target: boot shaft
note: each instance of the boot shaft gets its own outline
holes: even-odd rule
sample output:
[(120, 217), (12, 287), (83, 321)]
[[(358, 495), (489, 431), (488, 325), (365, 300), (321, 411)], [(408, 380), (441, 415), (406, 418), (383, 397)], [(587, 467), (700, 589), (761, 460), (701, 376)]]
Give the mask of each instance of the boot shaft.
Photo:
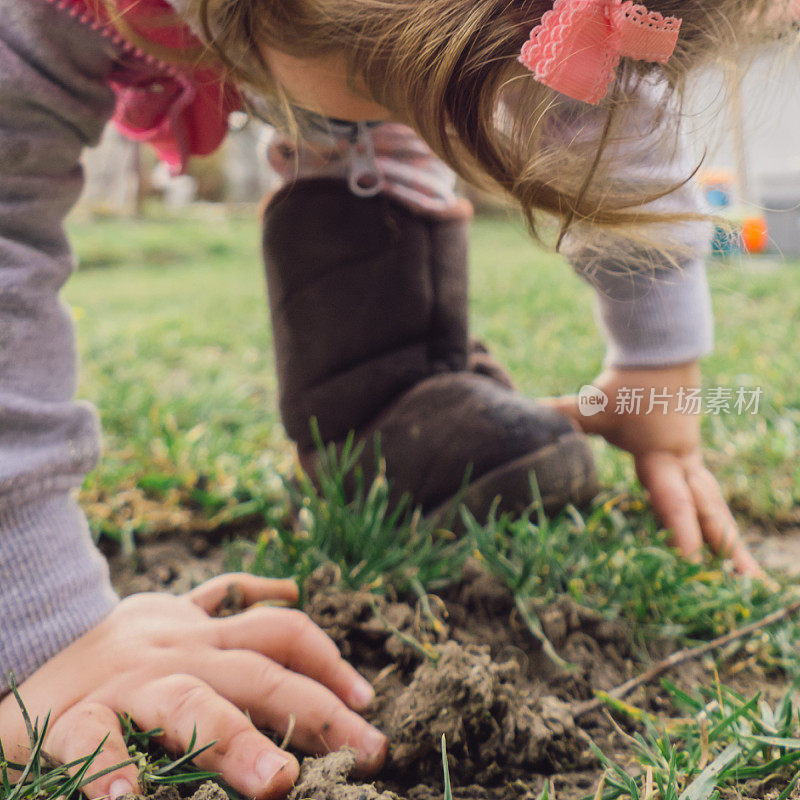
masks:
[(467, 369), (467, 223), (463, 220), (438, 220), (417, 215), (388, 197), (360, 198), (349, 192), (344, 182), (328, 178), (295, 182), (278, 193), (265, 210), (263, 243), (278, 375), (281, 415), (288, 434), (302, 450), (313, 446), (309, 424), (316, 417), (324, 441), (335, 440), (364, 425), (401, 392), (433, 374)]

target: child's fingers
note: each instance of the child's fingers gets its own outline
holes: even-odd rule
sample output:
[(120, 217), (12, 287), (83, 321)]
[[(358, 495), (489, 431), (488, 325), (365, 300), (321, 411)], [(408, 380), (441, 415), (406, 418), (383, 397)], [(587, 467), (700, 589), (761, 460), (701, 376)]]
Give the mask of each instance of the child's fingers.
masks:
[(678, 458), (670, 453), (656, 452), (636, 457), (637, 473), (644, 487), (648, 490), (651, 503), (662, 523), (672, 533), (672, 542), (688, 560), (699, 561), (702, 556), (703, 538), (692, 493), (687, 483), (684, 467)]
[(258, 798), (280, 798), (288, 793), (296, 780), (299, 769), (297, 762), (291, 755), (283, 751), (257, 730), (247, 716), (203, 681), (195, 676), (178, 674), (155, 680), (140, 687), (123, 705), (138, 725), (144, 729), (160, 728), (165, 732), (161, 740), (170, 751), (186, 753), (192, 743), (195, 748), (214, 743), (210, 748), (196, 757), (195, 763), (202, 768), (219, 772), (224, 780), (245, 795)]
[(316, 681), (285, 668), (270, 659), (249, 650), (216, 650), (204, 658), (198, 673), (204, 680), (237, 706), (246, 710), (259, 727), (277, 731), (281, 736), (291, 732), (291, 744), (311, 753), (335, 751), (345, 746), (353, 747), (358, 753), (357, 767), (364, 773), (375, 772), (383, 764), (387, 743), (385, 736), (350, 709), (332, 692)]
[[(89, 701), (76, 704), (55, 720), (47, 738), (46, 749), (48, 753), (62, 763), (68, 763), (89, 755), (105, 740), (101, 751), (94, 759), (86, 774), (87, 778), (128, 760), (128, 753), (123, 739), (117, 714), (105, 705)], [(113, 800), (124, 794), (137, 791), (138, 770), (136, 765), (128, 765), (103, 776), (83, 787), (83, 792), (90, 798), (108, 797)]]
[(233, 587), (241, 593), (244, 606), (248, 607), (258, 602), (267, 601), (280, 601), (294, 605), (298, 599), (298, 587), (294, 581), (262, 578), (245, 573), (228, 573), (216, 577), (187, 592), (185, 596), (209, 614), (214, 614)]
[(761, 579), (767, 587), (773, 590), (779, 590), (780, 586), (776, 581), (765, 573), (763, 569), (744, 542), (740, 539), (734, 546), (733, 550), (730, 556), (732, 562), (737, 572), (743, 575)]
[(698, 463), (690, 467), (687, 477), (688, 484), (692, 492), (704, 538), (713, 552), (720, 556), (731, 559), (735, 568), (739, 573), (755, 577), (764, 577), (764, 572), (750, 553), (740, 535), (739, 528), (725, 501), (718, 483), (710, 471), (701, 464), (698, 458)]
[(374, 695), (371, 685), (350, 665), (342, 658), (336, 645), (306, 614), (296, 610), (272, 608), (258, 608), (213, 623), (217, 626), (217, 645), (223, 649), (254, 650), (294, 671), (300, 672), (327, 687), (354, 709), (360, 710), (366, 707)]
[(700, 559), (703, 542), (716, 554), (730, 559), (738, 573), (755, 577), (764, 577), (764, 573), (741, 538), (737, 525), (727, 506), (716, 479), (703, 465), (700, 452), (682, 458), (666, 453), (651, 453), (637, 458), (637, 469), (641, 482), (649, 491), (651, 502), (663, 525), (671, 531), (673, 543), (688, 559)]

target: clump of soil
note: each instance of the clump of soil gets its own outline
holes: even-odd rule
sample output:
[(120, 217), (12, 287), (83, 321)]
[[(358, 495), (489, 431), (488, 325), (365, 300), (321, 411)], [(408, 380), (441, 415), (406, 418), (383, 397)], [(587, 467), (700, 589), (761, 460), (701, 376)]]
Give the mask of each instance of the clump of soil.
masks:
[(302, 762), (298, 780), (293, 790), (289, 796), (289, 800), (306, 800), (310, 798), (314, 800), (397, 800), (397, 795), (389, 791), (378, 791), (373, 784), (349, 783), (348, 779), (356, 764), (356, 754), (354, 750), (346, 748), (339, 751), (320, 758), (306, 757)]
[(540, 787), (544, 776), (559, 776), (562, 783), (579, 784), (582, 795), (595, 779), (599, 768), (589, 750), (587, 733), (573, 720), (570, 704), (591, 697), (595, 688), (611, 688), (632, 674), (633, 660), (628, 631), (565, 599), (539, 614), (548, 637), (574, 668), (560, 669), (544, 655), (540, 644), (518, 616), (510, 591), (477, 567), (470, 564), (458, 586), (424, 599), (376, 596), (364, 591), (342, 591), (335, 568), (321, 568), (307, 581), (305, 610), (338, 644), (344, 656), (374, 682), (377, 697), (366, 716), (390, 738), (389, 758), (378, 780), (378, 787), (417, 800), (442, 795), (441, 736), (445, 735), (455, 793), (458, 797), (514, 798)]
[(473, 780), (482, 784), (532, 772), (550, 773), (590, 762), (585, 737), (575, 724), (567, 704), (552, 695), (539, 696), (540, 688), (524, 681), (518, 662), (513, 659), (497, 662), (493, 660), (489, 646), (463, 645), (450, 640), (437, 649), (438, 659), (419, 664), (410, 683), (397, 694), (377, 722), (392, 742), (389, 768), (417, 774), (428, 772), (428, 759), (438, 760), (441, 737), (445, 735), (448, 750), (461, 779)]

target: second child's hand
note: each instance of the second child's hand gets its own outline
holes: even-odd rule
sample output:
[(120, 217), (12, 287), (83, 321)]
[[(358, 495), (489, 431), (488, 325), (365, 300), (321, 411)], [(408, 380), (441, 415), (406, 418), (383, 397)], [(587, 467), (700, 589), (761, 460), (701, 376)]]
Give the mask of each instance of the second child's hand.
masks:
[[(649, 369), (607, 369), (592, 383), (609, 397), (605, 411), (589, 416), (581, 415), (576, 396), (552, 398), (547, 402), (571, 419), (584, 433), (601, 435), (610, 443), (631, 453), (639, 479), (649, 494), (652, 505), (665, 527), (671, 531), (674, 545), (690, 560), (700, 560), (704, 541), (714, 553), (730, 558), (738, 573), (762, 578), (763, 572), (744, 542), (715, 478), (705, 465), (702, 456), (699, 415), (677, 412), (674, 399), (681, 390), (700, 386), (700, 371), (696, 361), (682, 365)], [(618, 394), (622, 388), (644, 390), (644, 397), (648, 398), (650, 389), (673, 399), (666, 415), (660, 410), (647, 414), (647, 399), (638, 413), (619, 413)]]

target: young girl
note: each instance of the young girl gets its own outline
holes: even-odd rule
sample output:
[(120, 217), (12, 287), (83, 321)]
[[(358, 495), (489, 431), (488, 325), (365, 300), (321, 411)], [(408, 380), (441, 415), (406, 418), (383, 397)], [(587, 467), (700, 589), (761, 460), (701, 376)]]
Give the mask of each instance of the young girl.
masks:
[[(285, 795), (297, 774), (297, 763), (257, 730), (285, 731), (294, 718), (293, 743), (312, 752), (354, 745), (365, 773), (379, 768), (387, 742), (357, 714), (371, 700), (372, 688), (342, 660), (331, 642), (299, 611), (260, 607), (221, 621), (210, 616), (231, 582), (239, 583), (247, 601), (296, 599), (296, 588), (285, 582), (224, 575), (181, 597), (142, 595), (118, 603), (72, 492), (98, 458), (98, 429), (92, 409), (74, 400), (75, 353), (69, 316), (57, 295), (73, 264), (61, 223), (81, 190), (80, 150), (95, 143), (113, 112), (123, 131), (152, 143), (177, 172), (191, 154), (212, 151), (224, 137), (226, 112), (241, 105), (284, 125), (270, 156), (289, 183), (266, 209), (264, 242), (284, 421), (306, 464), (314, 466), (308, 421), (316, 416), (325, 441), (339, 441), (353, 428), (366, 442), (379, 433), (390, 478), (431, 513), (448, 505), (471, 468), (466, 500), (479, 514), (498, 493), (508, 509), (529, 503), (528, 474), (533, 468), (549, 509), (588, 498), (595, 487), (591, 459), (578, 426), (629, 451), (659, 513), (687, 557), (697, 558), (703, 541), (732, 558), (740, 572), (757, 573), (714, 479), (702, 464), (697, 418), (671, 407), (662, 414), (613, 413), (623, 387), (675, 393), (700, 382), (696, 360), (710, 349), (710, 313), (702, 260), (707, 235), (674, 137), (678, 117), (664, 85), (680, 86), (682, 76), (728, 37), (755, 31), (768, 4), (759, 0), (655, 0), (653, 9), (610, 0), (281, 0), (114, 0), (0, 0), (0, 664), (3, 676), (13, 671), (32, 716), (52, 715), (46, 750), (62, 762), (87, 754), (108, 734), (97, 770), (126, 759), (116, 712), (128, 712), (142, 728), (162, 727), (167, 748), (185, 749), (196, 726), (198, 741), (218, 741), (198, 760), (248, 796)], [(501, 368), (466, 335), (466, 206), (453, 192), (452, 174), (436, 157), (469, 178), (490, 183), (517, 200), (534, 226), (543, 211), (562, 221), (564, 247), (577, 271), (597, 286), (600, 319), (610, 343), (606, 369), (594, 383), (610, 397), (606, 411), (584, 418), (571, 397), (536, 404), (515, 393)], [(0, 701), (0, 737), (10, 760), (25, 760), (25, 726), (12, 697)], [(136, 787), (136, 768), (129, 765), (85, 787), (89, 797), (118, 796)], [(633, 237), (632, 227), (656, 222), (660, 227)]]

